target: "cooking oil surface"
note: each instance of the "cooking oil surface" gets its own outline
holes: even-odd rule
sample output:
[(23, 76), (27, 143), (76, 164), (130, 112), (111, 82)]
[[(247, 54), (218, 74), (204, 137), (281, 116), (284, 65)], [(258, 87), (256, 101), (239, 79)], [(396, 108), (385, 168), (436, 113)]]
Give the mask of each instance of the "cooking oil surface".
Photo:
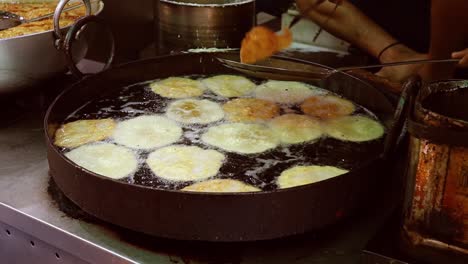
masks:
[[(327, 165), (349, 170), (356, 168), (377, 157), (383, 150), (383, 137), (378, 139), (359, 143), (339, 140), (324, 136), (314, 141), (289, 145), (281, 144), (277, 147), (258, 154), (244, 154), (231, 152), (208, 145), (201, 140), (202, 136), (210, 127), (230, 122), (224, 119), (208, 124), (178, 124), (182, 127), (183, 135), (174, 145), (182, 145), (197, 146), (204, 149), (214, 149), (224, 154), (225, 159), (218, 173), (214, 178), (236, 179), (255, 186), (265, 191), (277, 190), (276, 178), (285, 170), (296, 166), (307, 165)], [(176, 100), (162, 97), (151, 90), (149, 82), (145, 82), (118, 89), (113, 93), (94, 100), (87, 103), (75, 111), (66, 119), (64, 123), (85, 119), (96, 119), (111, 118), (119, 122), (143, 115), (165, 115), (168, 105)], [(191, 181), (169, 181), (155, 175), (146, 163), (147, 156), (155, 149), (149, 150), (133, 150), (139, 160), (139, 168), (131, 175), (121, 180), (129, 183), (161, 189), (180, 189), (195, 183)], [(222, 105), (235, 98), (225, 98), (206, 90), (202, 95), (192, 99), (205, 99)], [(280, 114), (303, 114), (298, 105), (280, 105)], [(371, 112), (357, 104), (353, 115), (364, 115), (372, 118), (376, 118)], [(200, 79), (208, 76), (187, 76), (193, 79)], [(265, 81), (253, 80), (258, 85)], [(112, 138), (105, 141), (114, 143)], [(70, 150), (62, 148), (63, 153)], [(331, 93), (322, 89), (323, 93)], [(252, 97), (248, 95), (244, 97)]]

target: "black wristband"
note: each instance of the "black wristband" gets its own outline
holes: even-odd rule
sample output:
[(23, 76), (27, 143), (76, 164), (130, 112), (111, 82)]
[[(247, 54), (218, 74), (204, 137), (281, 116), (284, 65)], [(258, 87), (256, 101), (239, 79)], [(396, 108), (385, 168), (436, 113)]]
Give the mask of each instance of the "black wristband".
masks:
[(390, 48), (397, 45), (402, 44), (401, 42), (397, 41), (395, 42), (390, 44), (384, 48), (380, 51), (377, 57), (377, 58), (380, 62), (380, 59), (383, 53)]

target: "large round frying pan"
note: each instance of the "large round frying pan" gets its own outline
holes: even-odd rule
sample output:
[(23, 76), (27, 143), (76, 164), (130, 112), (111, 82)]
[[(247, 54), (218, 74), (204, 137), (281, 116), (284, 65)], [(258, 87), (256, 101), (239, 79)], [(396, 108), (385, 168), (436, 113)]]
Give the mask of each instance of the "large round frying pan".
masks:
[[(186, 240), (223, 241), (246, 241), (270, 239), (297, 234), (325, 227), (350, 214), (370, 197), (368, 192), (377, 186), (388, 165), (383, 154), (368, 161), (359, 168), (339, 177), (308, 185), (280, 190), (252, 193), (192, 193), (170, 190), (163, 190), (125, 183), (100, 176), (77, 166), (65, 157), (53, 143), (53, 136), (58, 126), (68, 115), (87, 102), (115, 90), (139, 82), (178, 75), (236, 73), (218, 63), (211, 53), (194, 53), (173, 55), (135, 62), (119, 66), (82, 80), (59, 95), (50, 107), (45, 119), (46, 135), (50, 173), (57, 184), (64, 194), (86, 212), (108, 222), (133, 230), (161, 237)], [(318, 85), (338, 93), (373, 111), (389, 128), (393, 117), (394, 109), (389, 101), (381, 92), (358, 79), (342, 74), (336, 74)], [(273, 59), (280, 63), (282, 59)]]

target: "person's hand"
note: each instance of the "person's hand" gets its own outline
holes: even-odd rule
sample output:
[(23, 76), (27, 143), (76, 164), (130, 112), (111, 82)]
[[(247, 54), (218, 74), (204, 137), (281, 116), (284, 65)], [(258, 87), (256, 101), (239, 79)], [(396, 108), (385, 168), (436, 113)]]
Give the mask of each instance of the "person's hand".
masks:
[(298, 9), (302, 15), (306, 16), (312, 12), (318, 12), (323, 13), (334, 12), (329, 10), (331, 10), (337, 9), (336, 8), (336, 7), (342, 4), (345, 0), (296, 0), (296, 4)]
[(298, 7), (302, 10), (310, 10), (315, 8), (326, 2), (330, 2), (339, 5), (345, 0), (296, 0), (296, 3)]
[(459, 63), (460, 66), (463, 67), (468, 67), (468, 48), (465, 49), (461, 51), (453, 52), (452, 54), (452, 58), (459, 59), (461, 59)]
[(318, 6), (325, 2), (331, 2), (336, 4), (340, 4), (345, 0), (308, 0), (304, 1), (300, 0), (297, 2), (308, 2), (310, 6)]

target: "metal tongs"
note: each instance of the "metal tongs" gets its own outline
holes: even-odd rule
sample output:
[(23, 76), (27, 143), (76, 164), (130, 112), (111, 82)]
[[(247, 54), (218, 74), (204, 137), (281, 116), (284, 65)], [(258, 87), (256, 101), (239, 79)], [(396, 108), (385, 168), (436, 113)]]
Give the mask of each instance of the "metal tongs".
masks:
[(287, 61), (287, 64), (281, 65), (276, 65), (268, 59), (265, 60), (256, 64), (248, 64), (242, 63), (231, 58), (217, 56), (216, 59), (222, 63), (226, 67), (245, 73), (253, 75), (258, 75), (258, 73), (271, 74), (276, 74), (284, 76), (291, 76), (315, 80), (320, 80), (325, 79), (331, 75), (338, 72), (344, 72), (349, 70), (364, 69), (379, 68), (384, 67), (405, 65), (414, 64), (439, 63), (454, 63), (459, 62), (459, 59), (429, 59), (415, 60), (369, 65), (333, 68), (323, 65), (304, 60), (279, 56), (275, 56), (271, 59), (278, 58)]

